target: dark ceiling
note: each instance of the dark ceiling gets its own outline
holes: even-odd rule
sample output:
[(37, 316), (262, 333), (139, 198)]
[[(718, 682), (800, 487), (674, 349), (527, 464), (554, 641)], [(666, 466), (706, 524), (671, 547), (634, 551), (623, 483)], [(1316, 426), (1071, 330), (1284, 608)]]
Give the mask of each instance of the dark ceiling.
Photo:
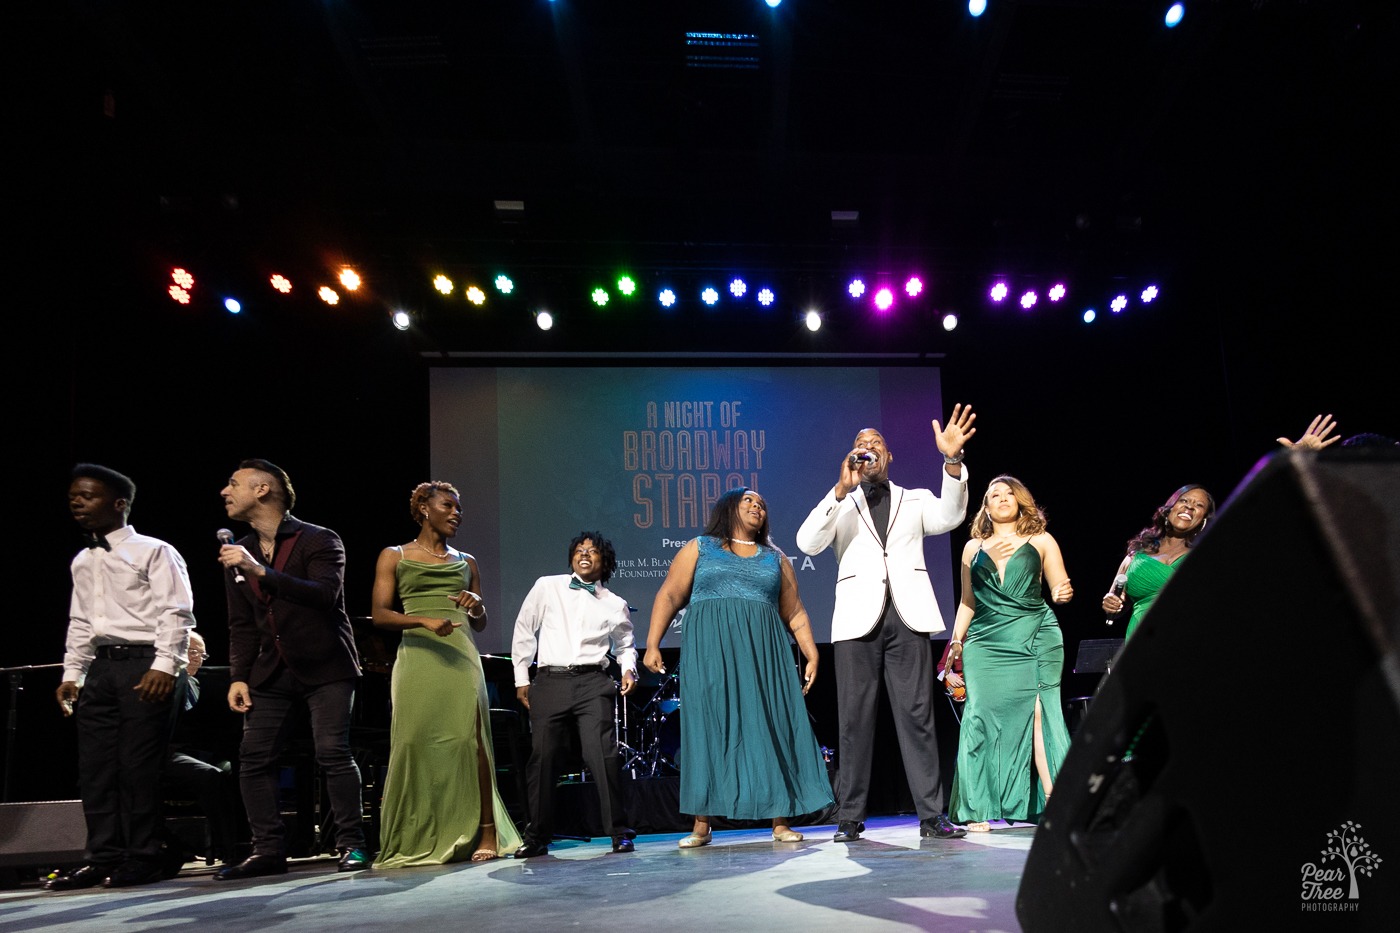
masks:
[[(263, 283), (272, 268), (309, 283), (343, 260), (360, 266), (376, 305), (405, 304), (419, 314), (420, 347), (454, 350), (462, 340), (460, 293), (448, 309), (427, 284), (441, 270), (463, 284), (507, 267), (522, 285), (518, 301), (587, 306), (585, 286), (613, 269), (629, 268), (648, 285), (689, 270), (686, 287), (713, 273), (742, 272), (776, 282), (784, 309), (837, 300), (844, 276), (923, 272), (931, 286), (919, 305), (922, 328), (936, 311), (975, 306), (990, 275), (1069, 276), (1082, 302), (1097, 301), (1114, 284), (1175, 275), (1178, 295), (1197, 280), (1284, 263), (1288, 246), (1336, 250), (1332, 261), (1356, 261), (1357, 248), (1337, 238), (1368, 236), (1379, 187), (1390, 189), (1395, 151), (1386, 123), (1394, 117), (1393, 5), (1339, 0), (1194, 1), (1178, 29), (1163, 28), (1163, 0), (994, 0), (978, 20), (959, 2), (788, 0), (772, 11), (760, 0), (685, 3), (614, 0), (394, 2), (287, 0), (255, 3), (68, 2), (39, 15), (28, 49), (46, 81), (41, 131), (60, 140), (40, 174), (66, 169), (85, 213), (155, 282), (170, 264), (190, 265), (216, 286), (269, 296)], [(496, 200), (524, 201), (523, 217), (495, 210)], [(508, 350), (519, 333), (504, 325), (491, 328)], [(833, 224), (831, 211), (859, 211), (856, 224)]]

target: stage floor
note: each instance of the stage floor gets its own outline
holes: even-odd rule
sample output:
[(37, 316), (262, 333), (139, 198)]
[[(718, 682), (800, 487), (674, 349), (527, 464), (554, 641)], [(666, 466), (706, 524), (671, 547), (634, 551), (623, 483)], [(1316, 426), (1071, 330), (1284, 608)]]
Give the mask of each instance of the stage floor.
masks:
[(921, 839), (913, 816), (871, 819), (863, 839), (846, 845), (831, 842), (834, 826), (803, 827), (804, 843), (774, 844), (764, 830), (716, 831), (712, 845), (691, 851), (677, 848), (678, 834), (639, 836), (634, 855), (611, 854), (609, 840), (556, 843), (544, 858), (340, 875), (330, 859), (295, 860), (286, 876), (227, 883), (213, 882), (211, 869), (188, 870), (175, 879), (139, 888), (52, 893), (32, 886), (0, 892), (0, 931), (226, 930), (323, 931), (466, 928), (477, 930), (521, 929), (727, 931), (762, 929), (893, 931), (1016, 931), (1015, 896), (1035, 827), (993, 825), (995, 831), (950, 841)]

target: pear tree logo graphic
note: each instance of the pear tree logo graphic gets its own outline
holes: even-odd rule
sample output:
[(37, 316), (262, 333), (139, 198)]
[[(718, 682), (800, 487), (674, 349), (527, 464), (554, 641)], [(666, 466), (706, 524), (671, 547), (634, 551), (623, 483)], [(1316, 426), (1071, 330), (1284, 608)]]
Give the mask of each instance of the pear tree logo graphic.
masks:
[(1361, 824), (1346, 820), (1337, 830), (1329, 831), (1318, 863), (1307, 863), (1302, 866), (1302, 897), (1304, 910), (1330, 909), (1354, 910), (1358, 908), (1360, 876), (1371, 877), (1384, 861), (1359, 834)]

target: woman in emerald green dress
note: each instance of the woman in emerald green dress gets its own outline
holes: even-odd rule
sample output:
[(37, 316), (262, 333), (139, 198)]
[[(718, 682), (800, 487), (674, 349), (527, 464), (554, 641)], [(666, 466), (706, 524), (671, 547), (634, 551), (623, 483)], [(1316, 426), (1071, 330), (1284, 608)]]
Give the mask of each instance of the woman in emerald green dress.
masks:
[(433, 865), (462, 860), (487, 861), (522, 843), (497, 791), (485, 679), (479, 654), (464, 623), (481, 632), (487, 620), (476, 559), (447, 545), (462, 519), (459, 494), (450, 484), (434, 482), (416, 486), (410, 501), (411, 516), (421, 526), (417, 538), (404, 545), (384, 549), (378, 561), (372, 600), (374, 625), (403, 634), (391, 677), (391, 748), (381, 814), (381, 850), (375, 868)]
[[(1045, 530), (1046, 518), (1027, 488), (1016, 478), (1002, 474), (991, 483), (971, 527), (972, 536), (962, 554), (962, 592), (949, 651), (949, 687), (966, 686), (967, 696), (949, 810), (950, 819), (973, 832), (988, 832), (992, 820), (1035, 822), (1043, 809), (1070, 743), (1059, 696), (1064, 653), (1062, 632), (1042, 593), (1048, 584), (1053, 603), (1066, 604), (1074, 595), (1057, 542)], [(951, 673), (952, 662), (962, 658), (963, 674)]]
[(1215, 502), (1208, 492), (1198, 484), (1180, 487), (1154, 514), (1151, 523), (1128, 543), (1127, 554), (1118, 569), (1114, 584), (1102, 600), (1102, 607), (1111, 622), (1121, 616), (1127, 604), (1132, 606), (1124, 638), (1131, 636), (1180, 561), (1194, 545), (1199, 534), (1204, 531), (1215, 510)]

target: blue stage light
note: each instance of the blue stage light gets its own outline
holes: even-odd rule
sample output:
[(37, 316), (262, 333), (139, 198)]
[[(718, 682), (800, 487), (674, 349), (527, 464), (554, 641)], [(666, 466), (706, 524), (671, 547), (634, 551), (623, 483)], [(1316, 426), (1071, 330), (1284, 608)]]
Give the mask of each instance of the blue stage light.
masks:
[(987, 7), (987, 0), (969, 0), (968, 5), (968, 10), (970, 15), (975, 18), (982, 16)]
[(1173, 28), (1180, 23), (1184, 16), (1184, 4), (1180, 3), (1174, 3), (1167, 10), (1164, 18), (1164, 22), (1167, 28)]

